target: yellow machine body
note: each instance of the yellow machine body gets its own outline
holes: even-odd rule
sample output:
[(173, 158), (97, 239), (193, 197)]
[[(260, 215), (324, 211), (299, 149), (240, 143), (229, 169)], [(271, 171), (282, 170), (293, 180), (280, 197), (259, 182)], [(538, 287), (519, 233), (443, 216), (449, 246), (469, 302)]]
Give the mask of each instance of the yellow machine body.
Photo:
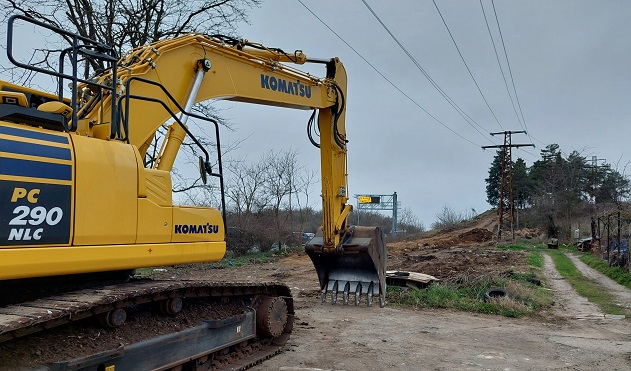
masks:
[(115, 141), (107, 141), (0, 122), (0, 196), (2, 200), (2, 228), (0, 232), (5, 243), (0, 247), (0, 279), (9, 279), (103, 271), (131, 269), (140, 267), (220, 260), (225, 253), (224, 230), (221, 214), (217, 209), (173, 206), (171, 200), (171, 181), (169, 172), (144, 168), (137, 149), (131, 145)]

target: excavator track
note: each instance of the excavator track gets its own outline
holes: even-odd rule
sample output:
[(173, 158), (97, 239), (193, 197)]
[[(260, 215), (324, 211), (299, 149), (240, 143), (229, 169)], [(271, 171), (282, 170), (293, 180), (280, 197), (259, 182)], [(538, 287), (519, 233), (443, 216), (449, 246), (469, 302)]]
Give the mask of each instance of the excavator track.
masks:
[(205, 320), (196, 326), (112, 349), (107, 349), (77, 358), (46, 364), (38, 370), (123, 370), (127, 369), (160, 370), (243, 370), (257, 364), (281, 351), (292, 331), (294, 316), (293, 299), (287, 286), (277, 283), (234, 283), (199, 281), (170, 281), (138, 280), (126, 283), (90, 289), (84, 289), (0, 308), (0, 338), (2, 342), (30, 336), (36, 333), (63, 325), (95, 317), (111, 327), (123, 325), (127, 310), (148, 305), (159, 308), (166, 314), (175, 314), (189, 301), (209, 300), (239, 303), (239, 311), (224, 318)]

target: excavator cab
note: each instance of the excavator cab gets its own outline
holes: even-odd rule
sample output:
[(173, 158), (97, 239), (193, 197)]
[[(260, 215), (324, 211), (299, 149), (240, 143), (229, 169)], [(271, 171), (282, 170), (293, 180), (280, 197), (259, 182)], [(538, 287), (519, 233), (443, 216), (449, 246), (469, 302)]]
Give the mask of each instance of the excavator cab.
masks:
[(329, 294), (331, 303), (336, 304), (341, 293), (343, 304), (348, 304), (350, 300), (354, 300), (355, 305), (359, 305), (363, 295), (368, 306), (372, 306), (374, 297), (379, 297), (380, 307), (384, 307), (386, 287), (385, 277), (386, 265), (386, 246), (383, 233), (379, 227), (364, 227), (356, 226), (347, 228), (338, 247), (332, 251), (326, 251), (323, 232), (321, 228), (314, 238), (310, 240), (304, 249), (311, 259), (317, 272), (320, 284), (322, 302), (326, 301)]

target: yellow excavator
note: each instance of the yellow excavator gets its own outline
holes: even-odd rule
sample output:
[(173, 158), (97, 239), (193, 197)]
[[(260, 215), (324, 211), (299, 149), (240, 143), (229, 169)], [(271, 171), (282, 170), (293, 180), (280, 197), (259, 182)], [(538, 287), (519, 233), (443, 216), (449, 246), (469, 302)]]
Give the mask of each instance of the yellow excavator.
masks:
[[(299, 51), (290, 54), (258, 44), (217, 35), (190, 34), (160, 41), (131, 50), (121, 57), (112, 48), (96, 41), (17, 14), (8, 20), (7, 56), (16, 67), (52, 76), (58, 81), (57, 93), (48, 93), (0, 80), (0, 284), (4, 305), (0, 310), (0, 341), (7, 341), (89, 316), (98, 316), (104, 324), (114, 327), (124, 324), (127, 306), (156, 301), (166, 313), (178, 313), (188, 297), (237, 298), (254, 312), (221, 322), (234, 338), (217, 340), (190, 351), (216, 368), (227, 363), (220, 355), (246, 345), (247, 341), (271, 339), (262, 345), (283, 345), (292, 329), (293, 303), (289, 289), (283, 284), (251, 284), (163, 281), (131, 281), (102, 287), (56, 292), (53, 296), (24, 298), (20, 295), (44, 284), (61, 286), (64, 277), (73, 282), (86, 281), (91, 274), (104, 279), (139, 268), (221, 260), (226, 252), (224, 184), (218, 123), (214, 120), (192, 112), (193, 104), (212, 98), (314, 111), (308, 125), (319, 129), (320, 141), (309, 135), (310, 141), (320, 149), (322, 181), (322, 227), (305, 248), (316, 269), (324, 301), (336, 302), (341, 294), (343, 303), (364, 301), (371, 306), (374, 295), (385, 306), (385, 242), (380, 228), (350, 226), (348, 222), (347, 143), (345, 120), (347, 76), (340, 59), (310, 59)], [(219, 183), (222, 204), (217, 208), (173, 206), (171, 170), (186, 135), (200, 148), (200, 177), (206, 183), (209, 177)], [(27, 22), (61, 36), (71, 44), (59, 52), (59, 67), (51, 70), (15, 59), (15, 25)], [(162, 349), (156, 365), (139, 365), (156, 346), (144, 343), (134, 358), (132, 349), (81, 361), (89, 369), (149, 369), (193, 362), (190, 354), (167, 357)], [(215, 160), (186, 127), (190, 117), (215, 127)], [(289, 66), (315, 62), (326, 66), (326, 78), (318, 78)], [(80, 62), (106, 67), (89, 78), (83, 78)], [(156, 146), (157, 131), (169, 122), (163, 142)], [(148, 151), (156, 150), (151, 162), (146, 160)], [(252, 326), (252, 333), (238, 332)]]

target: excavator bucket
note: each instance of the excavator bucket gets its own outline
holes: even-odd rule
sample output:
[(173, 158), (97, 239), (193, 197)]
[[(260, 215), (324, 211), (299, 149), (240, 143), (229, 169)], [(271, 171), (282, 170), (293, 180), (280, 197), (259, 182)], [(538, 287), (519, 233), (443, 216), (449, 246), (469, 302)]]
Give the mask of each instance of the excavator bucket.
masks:
[(355, 305), (359, 305), (362, 296), (365, 296), (368, 306), (372, 306), (374, 296), (379, 296), (380, 307), (385, 307), (386, 277), (386, 247), (384, 237), (380, 227), (356, 227), (348, 228), (339, 246), (331, 251), (325, 250), (322, 230), (319, 230), (315, 237), (305, 245), (305, 250), (311, 259), (317, 272), (322, 292), (322, 301), (326, 302), (329, 292), (331, 303), (335, 304), (341, 293), (343, 304), (348, 304), (350, 296), (354, 299)]

